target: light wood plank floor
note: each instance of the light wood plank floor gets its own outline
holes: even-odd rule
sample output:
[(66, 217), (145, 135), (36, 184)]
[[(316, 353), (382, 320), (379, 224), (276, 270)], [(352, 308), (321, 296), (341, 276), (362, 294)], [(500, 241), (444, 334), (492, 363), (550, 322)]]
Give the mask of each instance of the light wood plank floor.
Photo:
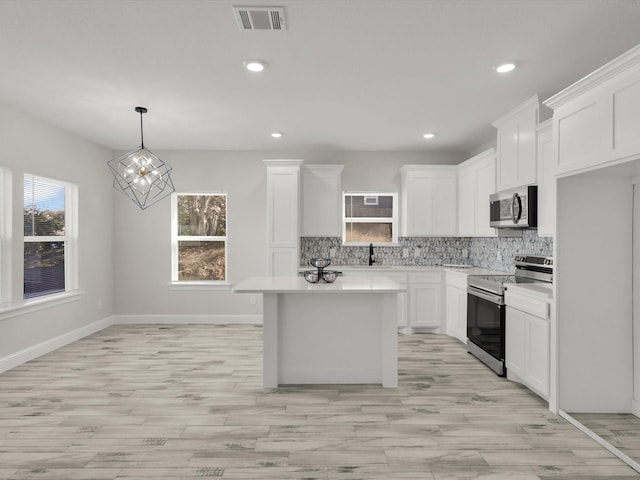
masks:
[(115, 326), (0, 375), (0, 479), (184, 479), (196, 477), (218, 477), (234, 479), (423, 479), (428, 480), (637, 479), (639, 475), (564, 420), (549, 413), (544, 402), (524, 388), (498, 377), (466, 353), (464, 346), (450, 337), (437, 335), (399, 336), (399, 388), (387, 390), (377, 386), (323, 386), (265, 389), (261, 387), (262, 328), (254, 326), (183, 325), (179, 326)]
[(588, 413), (570, 413), (571, 416), (611, 445), (634, 460), (640, 463), (640, 419), (632, 414), (610, 414)]

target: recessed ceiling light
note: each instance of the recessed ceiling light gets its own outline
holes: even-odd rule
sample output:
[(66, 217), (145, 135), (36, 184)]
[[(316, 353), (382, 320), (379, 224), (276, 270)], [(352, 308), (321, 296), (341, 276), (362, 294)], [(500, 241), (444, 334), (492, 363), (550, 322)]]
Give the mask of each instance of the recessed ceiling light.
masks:
[(267, 65), (265, 61), (259, 60), (247, 60), (243, 62), (243, 63), (246, 69), (252, 72), (261, 72), (265, 69)]
[(426, 139), (432, 139), (436, 136), (435, 135), (434, 133), (427, 133), (422, 136)]
[(273, 138), (280, 138), (284, 135), (282, 133), (278, 132), (275, 132), (271, 133), (271, 135)]
[(495, 68), (496, 72), (501, 73), (507, 73), (513, 71), (516, 67), (515, 63), (511, 62), (507, 63), (505, 63), (500, 65)]

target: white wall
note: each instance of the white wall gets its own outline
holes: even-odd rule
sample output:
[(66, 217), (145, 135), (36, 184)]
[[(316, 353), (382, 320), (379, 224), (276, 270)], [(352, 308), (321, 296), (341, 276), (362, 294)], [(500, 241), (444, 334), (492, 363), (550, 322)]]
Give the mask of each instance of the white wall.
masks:
[[(22, 281), (23, 249), (21, 241), (23, 214), (23, 176), (25, 172), (75, 183), (79, 188), (79, 283), (84, 295), (77, 301), (27, 314), (0, 320), (0, 359), (112, 315), (114, 307), (113, 236), (113, 192), (109, 171), (105, 163), (113, 156), (111, 151), (44, 122), (16, 111), (0, 104), (0, 164), (11, 169), (13, 181), (13, 231), (15, 240), (12, 249), (12, 273), (11, 282), (14, 299), (22, 300)], [(102, 308), (98, 309), (98, 300), (102, 300)]]
[[(454, 164), (464, 160), (465, 155), (420, 155), (398, 152), (394, 153), (366, 152), (332, 153), (286, 152), (219, 152), (153, 151), (174, 168), (173, 178), (177, 192), (226, 192), (228, 196), (228, 279), (234, 285), (246, 277), (266, 274), (266, 225), (265, 221), (266, 171), (263, 159), (303, 159), (306, 164), (334, 163), (344, 165), (342, 187), (346, 190), (399, 190), (398, 168), (404, 164), (422, 164), (431, 163)], [(183, 315), (257, 316), (261, 314), (260, 298), (254, 306), (250, 302), (250, 295), (211, 291), (178, 291), (169, 288), (170, 273), (170, 202), (168, 198), (143, 212), (138, 209), (123, 195), (116, 195), (115, 204), (116, 313), (123, 316), (136, 315), (172, 315), (176, 317)]]
[(592, 175), (563, 178), (558, 180), (558, 208), (555, 275), (557, 304), (559, 408), (569, 413), (598, 413), (631, 412), (633, 389), (632, 314), (632, 214), (633, 200), (631, 179), (627, 176), (609, 177), (596, 177)]

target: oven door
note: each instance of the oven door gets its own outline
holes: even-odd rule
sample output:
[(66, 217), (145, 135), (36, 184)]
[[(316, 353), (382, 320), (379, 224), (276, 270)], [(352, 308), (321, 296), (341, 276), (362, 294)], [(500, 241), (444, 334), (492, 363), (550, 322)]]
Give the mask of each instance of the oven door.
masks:
[(469, 343), (468, 348), (470, 353), (477, 357), (500, 375), (505, 375), (504, 361), (505, 355), (505, 309), (504, 300), (502, 296), (489, 293), (469, 286), (468, 291), (467, 322), (467, 335)]

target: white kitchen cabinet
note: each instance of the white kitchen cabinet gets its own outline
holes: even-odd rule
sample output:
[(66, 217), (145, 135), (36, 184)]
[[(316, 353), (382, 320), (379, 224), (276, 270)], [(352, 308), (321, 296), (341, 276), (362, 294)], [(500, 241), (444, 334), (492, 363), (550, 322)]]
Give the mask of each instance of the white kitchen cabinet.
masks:
[(525, 378), (526, 344), (526, 335), (527, 325), (526, 314), (519, 310), (512, 308), (507, 308), (506, 314), (505, 337), (505, 362), (507, 370), (507, 377), (511, 380), (522, 382)]
[(427, 329), (435, 333), (439, 333), (442, 327), (443, 313), (442, 274), (438, 273), (413, 273), (409, 275), (409, 328), (412, 330), (416, 329), (423, 330)]
[(344, 165), (303, 165), (302, 170), (302, 236), (315, 237), (339, 237), (341, 233), (341, 173)]
[(551, 237), (555, 236), (556, 206), (556, 179), (554, 173), (555, 168), (553, 156), (552, 141), (552, 123), (551, 119), (540, 124), (537, 129), (538, 183), (538, 235)]
[(489, 196), (495, 192), (496, 170), (495, 150), (492, 148), (458, 165), (458, 236), (496, 236), (496, 230), (490, 227), (490, 211)]
[(455, 235), (457, 231), (457, 166), (406, 165), (400, 169), (402, 190), (401, 215), (401, 236), (448, 236)]
[(536, 94), (525, 102), (495, 121), (492, 125), (497, 128), (497, 177), (496, 188), (500, 191), (536, 183), (537, 172), (536, 161), (536, 127), (539, 122), (540, 103)]
[(544, 104), (553, 108), (553, 143), (555, 167), (555, 174), (560, 176), (594, 169), (604, 165), (611, 165), (637, 158), (640, 154), (640, 108), (640, 46), (637, 46), (545, 101)]
[(505, 361), (507, 369), (507, 378), (525, 385), (545, 399), (549, 399), (550, 377), (550, 338), (549, 305), (548, 301), (507, 291), (505, 295), (506, 309), (506, 332)]
[(466, 345), (467, 341), (467, 275), (459, 272), (447, 271), (445, 275), (446, 305), (446, 334), (456, 338)]
[[(336, 267), (338, 269), (343, 270), (343, 275), (352, 276), (384, 276), (392, 279), (404, 286), (408, 286), (408, 277), (407, 273), (395, 271), (390, 271), (389, 269), (363, 268), (351, 268), (353, 269)], [(407, 291), (399, 294), (399, 299), (397, 309), (398, 326), (401, 332), (406, 333), (411, 333), (409, 330), (409, 292)]]
[(264, 160), (267, 170), (267, 187), (266, 210), (267, 232), (267, 275), (272, 276), (297, 276), (299, 260), (299, 218), (300, 174), (301, 160)]

